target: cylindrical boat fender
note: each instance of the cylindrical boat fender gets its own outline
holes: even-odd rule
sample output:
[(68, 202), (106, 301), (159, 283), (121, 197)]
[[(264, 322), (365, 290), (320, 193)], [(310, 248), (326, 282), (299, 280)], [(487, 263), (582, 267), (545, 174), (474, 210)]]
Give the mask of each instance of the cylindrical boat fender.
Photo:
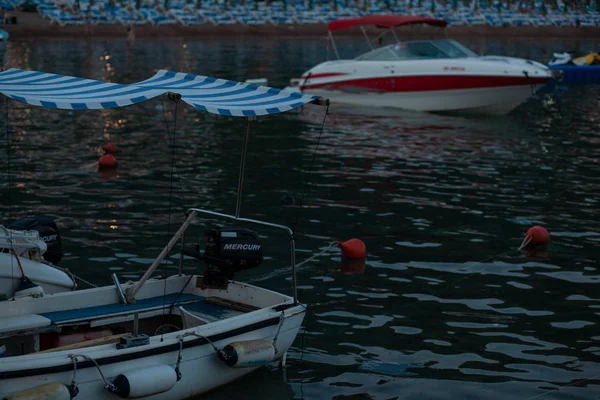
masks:
[(249, 367), (254, 367), (267, 364), (275, 360), (276, 350), (272, 342), (260, 339), (262, 340), (255, 340), (234, 342), (227, 345), (221, 350), (218, 353), (219, 357), (229, 366), (238, 368)]
[(45, 384), (36, 387), (10, 394), (2, 399), (4, 400), (72, 400), (71, 392), (67, 386), (59, 382), (52, 382)]
[(165, 392), (173, 388), (177, 381), (177, 375), (175, 370), (171, 367), (167, 365), (158, 365), (134, 370), (117, 375), (112, 382), (113, 387), (108, 390), (124, 399), (134, 399), (142, 397), (154, 395)]

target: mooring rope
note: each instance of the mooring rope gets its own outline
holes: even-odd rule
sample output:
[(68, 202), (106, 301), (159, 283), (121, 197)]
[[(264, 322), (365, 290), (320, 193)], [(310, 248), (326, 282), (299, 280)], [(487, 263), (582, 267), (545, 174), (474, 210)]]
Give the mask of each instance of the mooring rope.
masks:
[[(330, 105), (328, 104), (322, 121), (317, 142), (312, 157), (308, 176), (305, 182), (300, 202), (300, 206), (299, 209), (302, 208), (305, 194), (306, 194), (308, 185), (309, 184), (312, 173), (313, 166), (322, 135), (324, 131), (324, 127), (329, 110)], [(294, 226), (296, 226), (298, 221), (299, 215), (297, 210), (296, 212), (296, 217), (295, 221)]]
[(182, 375), (180, 371), (180, 367), (182, 359), (183, 341), (183, 337), (178, 337), (179, 345), (179, 349), (175, 370), (177, 377), (177, 381), (181, 380)]
[(48, 265), (56, 269), (66, 273), (73, 281), (77, 280), (90, 286), (94, 288), (98, 288), (99, 286), (92, 283), (76, 275), (67, 268), (60, 267), (51, 263), (46, 261), (44, 264)]
[[(176, 134), (177, 117), (179, 98), (175, 97), (171, 98), (175, 105), (173, 119), (173, 137), (170, 133), (165, 110), (163, 106), (163, 113), (165, 120), (167, 134), (170, 139), (171, 149), (172, 149), (171, 156), (171, 167), (170, 178), (169, 193), (168, 216), (167, 234), (170, 238), (171, 217), (173, 193), (173, 179), (175, 171)], [(165, 312), (167, 285), (167, 281), (166, 277), (167, 273), (167, 261), (165, 258), (163, 270), (164, 280), (163, 305), (163, 316)], [(163, 341), (164, 334), (160, 336)]]
[(276, 353), (278, 352), (276, 343), (281, 330), (283, 324), (285, 319), (285, 311), (283, 310), (282, 309), (281, 314), (280, 320), (279, 322), (277, 331), (273, 339), (273, 346), (275, 350), (275, 354)]
[(191, 332), (187, 332), (180, 337), (184, 338), (188, 336), (195, 336), (199, 338), (201, 338), (205, 340), (212, 346), (215, 351), (215, 352), (219, 353), (220, 351), (213, 343), (208, 337), (204, 336), (193, 331)]
[[(11, 184), (10, 153), (10, 139), (9, 122), (8, 101), (8, 97), (5, 96), (5, 125), (6, 145), (7, 167), (6, 165), (7, 177), (7, 184), (8, 206), (8, 211), (9, 221), (13, 222), (12, 221), (12, 203)], [(15, 293), (14, 266), (14, 262), (11, 256), (11, 273), (12, 293)], [(11, 249), (13, 248), (12, 232), (10, 235)], [(4, 68), (1, 69), (4, 71)]]
[(301, 262), (296, 264), (296, 268), (297, 268), (311, 261), (328, 252), (330, 249), (338, 244), (338, 241), (332, 241), (325, 249), (318, 253)]
[(105, 388), (110, 391), (114, 390), (115, 388), (113, 384), (109, 382), (108, 381), (105, 377), (99, 365), (96, 360), (91, 357), (88, 356), (83, 354), (69, 354), (68, 357), (71, 358), (74, 363), (74, 372), (73, 381), (75, 381), (77, 364), (76, 358), (81, 357), (94, 363), (98, 370), (105, 384)]

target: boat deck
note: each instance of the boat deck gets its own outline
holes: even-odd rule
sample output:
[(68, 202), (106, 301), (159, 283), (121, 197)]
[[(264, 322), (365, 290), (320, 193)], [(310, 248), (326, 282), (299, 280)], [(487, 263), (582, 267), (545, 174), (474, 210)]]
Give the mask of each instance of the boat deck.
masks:
[(16, 332), (33, 330), (52, 331), (58, 326), (88, 324), (92, 326), (99, 326), (109, 323), (131, 321), (136, 313), (148, 317), (165, 313), (170, 314), (170, 310), (176, 309), (181, 306), (187, 311), (207, 322), (213, 322), (233, 317), (257, 309), (254, 307), (216, 297), (207, 297), (191, 294), (179, 294), (175, 293), (164, 296), (158, 296), (139, 300), (132, 304), (122, 304), (118, 303), (82, 308), (12, 317), (0, 318), (0, 323), (4, 323), (0, 331), (0, 336), (8, 336)]
[(139, 300), (132, 304), (113, 304), (61, 311), (38, 314), (48, 319), (55, 325), (68, 323), (89, 321), (107, 317), (112, 317), (156, 310), (161, 310), (174, 306), (185, 305), (186, 309), (201, 313), (211, 320), (220, 320), (241, 314), (242, 312), (224, 307), (222, 304), (216, 305), (211, 302), (211, 298), (190, 294), (171, 294), (164, 296), (160, 296)]

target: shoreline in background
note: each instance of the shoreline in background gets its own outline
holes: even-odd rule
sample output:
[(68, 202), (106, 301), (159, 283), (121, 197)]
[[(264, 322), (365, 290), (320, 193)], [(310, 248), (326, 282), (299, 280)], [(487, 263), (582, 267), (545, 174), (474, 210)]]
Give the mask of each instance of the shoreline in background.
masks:
[[(168, 37), (236, 36), (246, 36), (325, 37), (327, 30), (326, 24), (284, 25), (275, 26), (271, 25), (250, 26), (240, 24), (218, 25), (206, 24), (193, 26), (173, 25), (163, 25), (157, 26), (148, 24), (135, 26), (134, 31), (136, 38)], [(91, 36), (86, 36), (86, 25), (68, 25), (63, 27), (53, 24), (36, 13), (12, 12), (17, 18), (18, 24), (0, 26), (9, 33), (11, 38), (19, 39), (86, 38), (113, 38), (118, 37), (126, 39), (128, 35), (128, 27), (118, 24), (91, 25)], [(600, 27), (561, 27), (543, 26), (535, 27), (531, 26), (507, 27), (450, 25), (446, 30), (448, 37), (504, 37), (537, 38), (600, 39)], [(427, 37), (444, 35), (444, 30), (435, 27), (419, 26), (420, 27), (399, 28), (398, 32), (405, 37)], [(336, 31), (335, 36), (351, 36), (362, 35), (361, 30)]]

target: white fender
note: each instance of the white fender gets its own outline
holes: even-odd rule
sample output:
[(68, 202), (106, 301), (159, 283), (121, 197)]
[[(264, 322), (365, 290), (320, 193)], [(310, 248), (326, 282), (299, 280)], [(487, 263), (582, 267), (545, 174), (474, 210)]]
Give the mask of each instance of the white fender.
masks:
[(266, 340), (250, 340), (248, 341), (243, 341), (230, 343), (218, 352), (220, 358), (230, 367), (254, 367), (267, 364), (275, 359), (276, 352), (275, 348), (271, 342)]
[(134, 399), (142, 397), (154, 395), (165, 392), (173, 388), (177, 381), (177, 375), (174, 369), (167, 365), (158, 365), (149, 367), (137, 369), (125, 372), (116, 376), (112, 383), (114, 387), (110, 391), (122, 398), (129, 399)]

